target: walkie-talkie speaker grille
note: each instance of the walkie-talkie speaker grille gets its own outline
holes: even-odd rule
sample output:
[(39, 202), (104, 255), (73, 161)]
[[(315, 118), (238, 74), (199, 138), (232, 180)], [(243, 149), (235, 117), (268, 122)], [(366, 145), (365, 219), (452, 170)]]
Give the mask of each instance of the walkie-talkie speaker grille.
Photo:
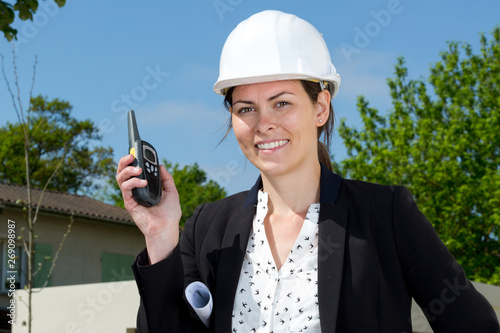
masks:
[(152, 177), (148, 179), (148, 186), (150, 189), (150, 193), (154, 193), (158, 196), (161, 190), (160, 188), (160, 184), (156, 178)]

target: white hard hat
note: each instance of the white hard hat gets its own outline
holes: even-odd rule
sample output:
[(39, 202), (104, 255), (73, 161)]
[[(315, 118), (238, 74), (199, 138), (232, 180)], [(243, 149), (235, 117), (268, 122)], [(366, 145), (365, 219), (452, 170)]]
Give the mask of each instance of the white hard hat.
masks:
[(214, 90), (217, 94), (225, 95), (228, 88), (240, 85), (281, 80), (297, 79), (319, 81), (322, 86), (327, 82), (332, 98), (336, 95), (340, 84), (340, 77), (331, 61), (330, 54), (327, 46), (321, 34), (308, 22), (294, 15), (272, 10), (268, 10), (253, 15), (238, 25), (227, 38), (223, 48), (220, 60), (220, 69), (218, 81), (214, 84)]

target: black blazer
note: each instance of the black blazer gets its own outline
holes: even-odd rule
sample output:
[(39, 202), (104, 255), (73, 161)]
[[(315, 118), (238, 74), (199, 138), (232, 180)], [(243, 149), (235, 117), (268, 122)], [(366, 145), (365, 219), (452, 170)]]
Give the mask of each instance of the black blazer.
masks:
[[(319, 313), (322, 332), (391, 333), (412, 333), (410, 313), (412, 297), (417, 301), (435, 332), (500, 333), (498, 321), (492, 307), (482, 295), (478, 293), (467, 279), (462, 269), (438, 237), (431, 224), (419, 211), (409, 191), (403, 187), (384, 186), (359, 181), (345, 180), (322, 167), (320, 194), (318, 274)], [(250, 233), (259, 189), (263, 186), (260, 179), (252, 189), (215, 202), (199, 206), (186, 224), (180, 243), (171, 256), (156, 264), (148, 266), (147, 252), (143, 251), (132, 265), (141, 297), (141, 303), (137, 321), (139, 333), (180, 332), (231, 332), (232, 309), (242, 262)], [(208, 330), (200, 321), (184, 299), (184, 288), (193, 281), (201, 281), (207, 285), (213, 296), (214, 306)]]

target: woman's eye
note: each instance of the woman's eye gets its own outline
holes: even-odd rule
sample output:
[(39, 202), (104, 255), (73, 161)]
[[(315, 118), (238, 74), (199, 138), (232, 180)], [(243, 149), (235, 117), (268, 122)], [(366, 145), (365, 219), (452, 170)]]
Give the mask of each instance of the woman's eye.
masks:
[(281, 101), (277, 103), (276, 106), (277, 107), (282, 107), (286, 106), (290, 104), (289, 102)]
[(249, 107), (245, 107), (245, 108), (238, 109), (238, 113), (237, 111), (238, 114), (243, 114), (253, 111), (254, 109)]

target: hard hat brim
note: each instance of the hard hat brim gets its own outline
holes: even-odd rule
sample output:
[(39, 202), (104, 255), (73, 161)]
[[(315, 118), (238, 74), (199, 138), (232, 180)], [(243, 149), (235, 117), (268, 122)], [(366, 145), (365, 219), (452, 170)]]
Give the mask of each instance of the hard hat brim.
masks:
[(228, 90), (233, 87), (250, 84), (269, 82), (275, 81), (292, 80), (325, 81), (329, 83), (329, 90), (331, 95), (331, 99), (333, 99), (337, 93), (340, 83), (340, 75), (336, 74), (331, 74), (327, 76), (321, 77), (299, 73), (289, 73), (285, 74), (263, 75), (229, 79), (225, 80), (220, 80), (216, 82), (213, 88), (215, 92), (220, 95), (225, 96)]

